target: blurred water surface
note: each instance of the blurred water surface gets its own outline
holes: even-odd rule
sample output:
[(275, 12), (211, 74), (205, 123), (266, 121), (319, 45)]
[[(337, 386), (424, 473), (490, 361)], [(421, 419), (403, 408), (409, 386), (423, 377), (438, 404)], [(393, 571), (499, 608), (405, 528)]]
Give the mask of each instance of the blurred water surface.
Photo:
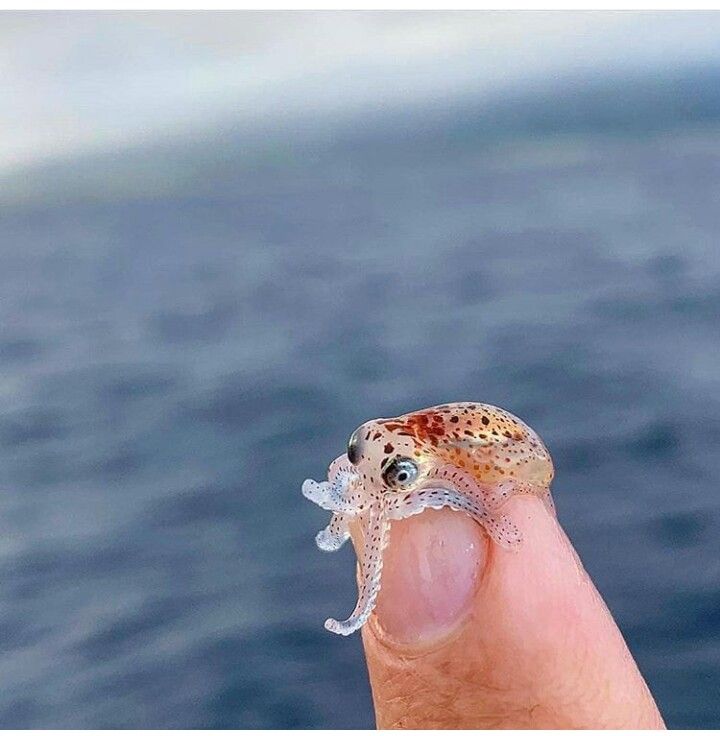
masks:
[(485, 118), (467, 104), (434, 116), (411, 112), (326, 134), (272, 141), (249, 152), (245, 139), (231, 135), (77, 160), (21, 172), (0, 214), (0, 577), (0, 726), (14, 727), (371, 727), (374, 721), (359, 637), (332, 637), (321, 628), (325, 616), (347, 614), (354, 600), (352, 552), (322, 555), (312, 542), (326, 515), (300, 498), (301, 480), (320, 476), (359, 422), (448, 401), (477, 400), (504, 406), (527, 420), (545, 439), (557, 463), (555, 495), (561, 519), (623, 630), (671, 727), (720, 727), (720, 593), (718, 463), (720, 455), (720, 254), (720, 137), (715, 72), (706, 70), (671, 79), (625, 80), (500, 107)]

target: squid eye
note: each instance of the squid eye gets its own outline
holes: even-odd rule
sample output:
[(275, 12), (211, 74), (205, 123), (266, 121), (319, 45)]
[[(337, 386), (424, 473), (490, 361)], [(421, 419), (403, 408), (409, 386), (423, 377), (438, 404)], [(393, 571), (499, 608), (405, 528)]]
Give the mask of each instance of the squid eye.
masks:
[(360, 459), (359, 438), (358, 440), (357, 429), (350, 437), (348, 443), (347, 451), (347, 455), (348, 459), (352, 465), (356, 465)]
[(387, 487), (392, 488), (401, 487), (413, 482), (416, 478), (418, 473), (418, 468), (414, 461), (406, 457), (396, 457), (386, 466), (382, 473), (382, 477), (384, 482)]

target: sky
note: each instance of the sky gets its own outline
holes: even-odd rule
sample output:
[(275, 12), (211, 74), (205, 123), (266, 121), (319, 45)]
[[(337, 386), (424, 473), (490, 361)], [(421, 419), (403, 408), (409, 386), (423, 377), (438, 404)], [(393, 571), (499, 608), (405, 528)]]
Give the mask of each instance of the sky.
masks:
[(720, 13), (540, 12), (116, 12), (4, 12), (0, 12), (0, 83), (5, 100), (0, 115), (0, 174), (38, 163), (147, 142), (213, 125), (273, 126), (299, 115), (311, 114), (329, 119), (360, 116), (367, 110), (400, 108), (441, 94), (450, 99), (471, 94), (480, 99), (566, 75), (593, 76), (629, 71), (648, 71), (686, 65), (716, 63), (720, 58)]

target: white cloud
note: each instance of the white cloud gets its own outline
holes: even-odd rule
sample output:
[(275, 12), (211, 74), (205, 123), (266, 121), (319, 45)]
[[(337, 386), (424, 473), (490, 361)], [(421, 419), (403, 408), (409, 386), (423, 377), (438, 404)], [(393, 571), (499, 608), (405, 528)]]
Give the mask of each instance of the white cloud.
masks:
[(139, 142), (225, 120), (249, 124), (310, 112), (321, 115), (358, 114), (367, 106), (401, 105), (442, 93), (449, 98), (472, 89), (475, 95), (574, 71), (602, 72), (611, 69), (656, 67), (717, 60), (720, 53), (720, 14), (686, 13), (539, 13), (319, 12), (23, 13), (0, 13), (0, 75), (4, 100), (0, 117), (0, 168), (8, 169), (36, 161)]

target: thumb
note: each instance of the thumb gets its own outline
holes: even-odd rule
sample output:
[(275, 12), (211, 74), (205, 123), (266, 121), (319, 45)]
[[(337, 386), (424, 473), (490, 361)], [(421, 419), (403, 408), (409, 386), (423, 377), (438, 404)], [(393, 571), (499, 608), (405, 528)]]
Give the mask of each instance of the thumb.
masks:
[(503, 509), (522, 531), (524, 539), (517, 552), (506, 551), (489, 542), (480, 526), (465, 515), (443, 508), (393, 523), (383, 574), (383, 585), (373, 617), (363, 629), (363, 639), (379, 728), (662, 728), (664, 724), (653, 699), (615, 623), (560, 526), (539, 500), (528, 496), (512, 498)]

